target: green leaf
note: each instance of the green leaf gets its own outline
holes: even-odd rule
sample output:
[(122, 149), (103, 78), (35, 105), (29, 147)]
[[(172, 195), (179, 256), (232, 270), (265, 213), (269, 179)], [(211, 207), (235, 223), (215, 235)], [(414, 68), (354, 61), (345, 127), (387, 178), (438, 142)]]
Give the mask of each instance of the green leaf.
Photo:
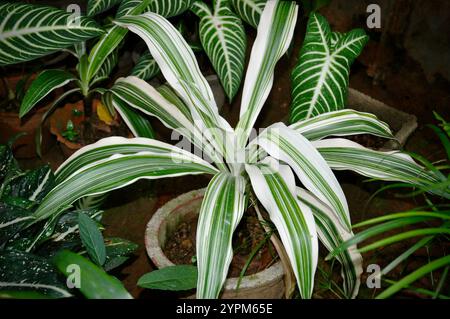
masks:
[(313, 214), (310, 208), (298, 200), (296, 194), (295, 178), (291, 170), (288, 166), (277, 163), (273, 158), (267, 157), (263, 163), (255, 165), (246, 165), (246, 170), (250, 178), (253, 189), (257, 197), (269, 214), (271, 220), (275, 225), (288, 256), (297, 281), (298, 287), (302, 298), (311, 298), (314, 282), (314, 275), (316, 270), (318, 257), (318, 245), (316, 227)]
[(243, 74), (244, 69), (246, 45), (246, 36), (244, 27), (241, 21), (230, 9), (228, 0), (216, 0), (213, 11), (204, 3), (200, 1), (196, 1), (191, 10), (201, 18), (199, 32), (202, 45), (219, 77), (223, 87), (230, 101), (231, 101), (239, 89)]
[(360, 53), (367, 42), (368, 38), (363, 29), (355, 29), (346, 34), (332, 33), (326, 19), (317, 13), (311, 13), (308, 23), (306, 35), (300, 54), (298, 63), (292, 72), (292, 95), (293, 99), (291, 109), (290, 122), (294, 123), (303, 119), (308, 119), (320, 114), (345, 108), (348, 86), (350, 66)]
[(198, 275), (196, 267), (191, 265), (175, 265), (177, 266), (172, 266), (153, 271), (142, 276), (138, 281), (138, 286), (145, 288), (151, 289), (155, 289), (175, 291), (187, 290), (192, 289), (196, 287), (197, 279)]
[(92, 80), (91, 85), (93, 85), (99, 82), (109, 79), (111, 73), (115, 66), (117, 65), (118, 61), (118, 50), (116, 50), (109, 54), (108, 56), (101, 67), (95, 75), (93, 79)]
[(104, 264), (106, 259), (106, 250), (102, 234), (98, 228), (97, 224), (90, 217), (83, 213), (78, 213), (78, 219), (80, 235), (83, 245), (87, 250), (88, 254), (95, 263), (100, 266)]
[(68, 277), (74, 274), (69, 266), (76, 265), (80, 267), (79, 276), (80, 274), (80, 287), (79, 289), (84, 296), (90, 299), (132, 299), (131, 295), (126, 290), (121, 282), (116, 278), (107, 274), (104, 270), (94, 264), (87, 259), (75, 253), (65, 250), (64, 250), (55, 255), (52, 260), (56, 266), (64, 275)]
[(214, 173), (218, 171), (207, 162), (196, 156), (171, 145), (151, 139), (141, 138), (128, 139), (119, 137), (109, 137), (81, 149), (60, 166), (57, 172), (57, 180), (61, 181), (44, 199), (33, 215), (38, 220), (44, 219), (69, 206), (78, 199), (88, 195), (97, 195), (129, 185), (140, 179), (153, 179), (194, 174)]
[(89, 0), (88, 2), (87, 11), (87, 15), (89, 16), (93, 16), (103, 12), (107, 10), (120, 3), (123, 0)]
[(98, 26), (94, 20), (84, 17), (79, 17), (75, 18), (72, 14), (62, 10), (51, 7), (20, 3), (2, 3), (0, 6), (0, 38), (0, 65), (6, 65), (29, 61), (71, 46), (76, 43), (90, 39), (103, 33), (103, 30)]
[(239, 16), (243, 20), (255, 28), (257, 28), (259, 23), (260, 18), (262, 14), (267, 1), (268, 0), (230, 0), (234, 10)]
[(269, 154), (273, 157), (290, 165), (304, 186), (316, 196), (332, 208), (338, 215), (342, 225), (346, 227), (347, 231), (351, 230), (350, 214), (345, 195), (340, 185), (331, 169), (322, 156), (316, 149), (311, 142), (296, 131), (288, 127), (282, 123), (276, 123), (261, 133), (256, 142)]
[(236, 177), (228, 173), (220, 173), (215, 175), (208, 185), (205, 195), (202, 202), (197, 229), (197, 235), (196, 248), (198, 271), (197, 298), (218, 298), (219, 295), (228, 273), (228, 269), (233, 256), (232, 245), (232, 239), (233, 233), (240, 221), (245, 210), (246, 197), (245, 192), (246, 184), (244, 178), (240, 176)]
[(46, 296), (48, 298), (60, 298), (72, 296), (59, 278), (57, 270), (44, 258), (32, 254), (19, 251), (2, 251), (0, 254), (0, 290), (11, 291), (11, 290), (27, 292), (31, 292), (35, 291)]
[(236, 129), (238, 136), (238, 147), (244, 147), (247, 141), (251, 131), (273, 85), (274, 69), (277, 62), (287, 50), (290, 44), (292, 39), (297, 17), (298, 9), (294, 2), (276, 1), (269, 1), (266, 5), (261, 18), (261, 22), (258, 28), (258, 32), (252, 50), (245, 80), (242, 97), (239, 122)]
[(155, 76), (160, 72), (158, 65), (149, 52), (146, 52), (141, 56), (129, 75), (136, 76), (145, 81), (147, 81), (151, 79)]
[(158, 14), (162, 16), (167, 18), (179, 15), (190, 8), (194, 0), (179, 0), (175, 1), (171, 0), (151, 0), (147, 8), (147, 10)]
[(19, 115), (21, 118), (27, 114), (36, 104), (55, 89), (63, 86), (76, 79), (72, 74), (67, 72), (63, 70), (45, 70), (39, 74), (29, 87), (22, 101), (20, 108)]
[(112, 98), (112, 104), (117, 112), (121, 115), (121, 117), (124, 121), (135, 137), (139, 137), (154, 138), (155, 134), (150, 123), (146, 117), (142, 113), (127, 106), (124, 101), (114, 96)]
[(310, 140), (319, 140), (329, 136), (345, 136), (361, 134), (369, 134), (385, 138), (393, 139), (394, 137), (388, 125), (382, 121), (378, 120), (376, 116), (370, 113), (360, 112), (348, 109), (324, 113), (306, 120), (299, 121), (289, 126), (291, 128), (297, 131)]
[(20, 230), (21, 230), (24, 225), (32, 219), (31, 211), (23, 208), (2, 202), (0, 202), (0, 242), (1, 244), (5, 243)]

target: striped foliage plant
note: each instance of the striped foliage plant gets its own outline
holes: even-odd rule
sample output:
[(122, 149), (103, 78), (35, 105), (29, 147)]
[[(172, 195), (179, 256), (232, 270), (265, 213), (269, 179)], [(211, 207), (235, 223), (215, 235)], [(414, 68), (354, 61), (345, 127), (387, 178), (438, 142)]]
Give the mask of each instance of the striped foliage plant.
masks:
[[(319, 239), (329, 251), (333, 251), (352, 236), (352, 224), (346, 198), (332, 170), (351, 170), (371, 178), (428, 185), (439, 181), (441, 177), (419, 165), (409, 156), (399, 151), (387, 152), (371, 150), (344, 138), (349, 135), (369, 134), (389, 139), (393, 138), (390, 128), (373, 115), (340, 108), (340, 90), (330, 90), (329, 72), (324, 72), (320, 59), (324, 45), (345, 57), (337, 59), (339, 73), (330, 77), (343, 77), (338, 84), (346, 85), (344, 67), (349, 69), (350, 59), (344, 52), (355, 51), (354, 42), (348, 35), (331, 36), (327, 34), (321, 44), (304, 43), (319, 52), (312, 63), (320, 65), (304, 73), (300, 72), (308, 63), (300, 64), (298, 81), (310, 80), (307, 90), (312, 88), (318, 92), (303, 97), (318, 100), (310, 105), (323, 105), (321, 96), (327, 97), (327, 112), (308, 111), (310, 115), (290, 124), (276, 123), (255, 134), (254, 125), (272, 88), (276, 63), (286, 52), (292, 41), (298, 13), (298, 5), (294, 2), (270, 0), (263, 6), (252, 7), (261, 11), (258, 20), (256, 12), (246, 12), (247, 19), (257, 26), (257, 34), (251, 53), (244, 81), (239, 121), (233, 128), (219, 113), (211, 88), (200, 70), (192, 49), (175, 27), (164, 17), (153, 12), (123, 16), (114, 21), (115, 27), (133, 32), (145, 41), (168, 84), (156, 89), (135, 75), (118, 79), (108, 93), (111, 102), (157, 118), (166, 126), (182, 135), (197, 150), (192, 152), (182, 144), (175, 146), (142, 136), (136, 131), (137, 138), (109, 137), (80, 149), (58, 168), (55, 175), (56, 185), (45, 197), (33, 215), (33, 223), (49, 218), (65, 207), (86, 196), (101, 194), (124, 187), (140, 179), (153, 179), (188, 175), (207, 174), (211, 176), (200, 210), (197, 232), (196, 249), (198, 273), (197, 298), (218, 298), (227, 275), (232, 256), (232, 235), (251, 202), (263, 206), (275, 226), (289, 258), (301, 298), (308, 298), (312, 296), (317, 265)], [(361, 256), (353, 244), (334, 256), (342, 264), (343, 288), (348, 298), (357, 296), (362, 271)], [(202, 18), (202, 27), (209, 31), (211, 38), (229, 43), (231, 35), (213, 33), (215, 23), (227, 10), (218, 1), (213, 10), (199, 4), (195, 9)], [(306, 39), (317, 35), (317, 27), (309, 27)], [(312, 14), (309, 23), (314, 24), (318, 15)], [(234, 19), (224, 19), (224, 23), (235, 25)], [(217, 58), (222, 65), (226, 59), (217, 53)], [(241, 35), (237, 30), (235, 42), (242, 41)], [(235, 60), (230, 58), (229, 62), (237, 67)], [(202, 156), (196, 155), (198, 149), (202, 150)], [(233, 71), (226, 76), (238, 76)], [(238, 54), (231, 48), (229, 54)]]

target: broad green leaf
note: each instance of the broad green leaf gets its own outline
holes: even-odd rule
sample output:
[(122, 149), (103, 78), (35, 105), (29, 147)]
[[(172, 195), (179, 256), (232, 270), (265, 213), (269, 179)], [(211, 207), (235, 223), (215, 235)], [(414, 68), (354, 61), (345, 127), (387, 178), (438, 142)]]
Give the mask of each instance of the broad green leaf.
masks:
[(106, 250), (102, 234), (98, 227), (96, 222), (91, 219), (90, 217), (83, 213), (78, 213), (78, 220), (80, 236), (84, 247), (86, 248), (88, 253), (90, 257), (97, 265), (101, 266), (105, 263), (106, 257)]
[(329, 136), (345, 136), (361, 134), (369, 134), (385, 138), (393, 139), (394, 137), (388, 125), (385, 123), (377, 119), (375, 115), (368, 113), (360, 112), (348, 109), (324, 113), (306, 120), (299, 121), (289, 126), (291, 128), (297, 131), (309, 140), (319, 140)]
[[(345, 241), (352, 237), (353, 233), (342, 227), (338, 216), (331, 208), (309, 192), (297, 187), (297, 198), (310, 207), (314, 215), (316, 225), (319, 238), (328, 251), (332, 251), (341, 245)], [(344, 250), (336, 256), (338, 260), (342, 265), (342, 277), (344, 281), (343, 286), (346, 297), (351, 298), (355, 298), (358, 294), (360, 283), (360, 277), (363, 271), (362, 264), (363, 260), (361, 254), (357, 251), (356, 244)]]
[(236, 94), (240, 86), (244, 70), (246, 43), (246, 36), (244, 27), (241, 21), (230, 9), (228, 0), (215, 0), (213, 11), (203, 1), (196, 1), (191, 9), (196, 15), (200, 17), (200, 28), (199, 30), (201, 43), (219, 77), (223, 87), (230, 101), (231, 101)]
[(21, 230), (24, 225), (32, 219), (31, 215), (31, 211), (24, 208), (5, 203), (0, 201), (0, 243), (5, 243), (20, 230)]
[(35, 291), (46, 296), (48, 298), (64, 298), (73, 296), (68, 291), (64, 284), (60, 279), (57, 271), (45, 258), (28, 253), (18, 251), (11, 250), (0, 252), (0, 290), (11, 291), (11, 290), (27, 292), (31, 292)]
[[(442, 182), (434, 173), (419, 165), (408, 155), (399, 151), (382, 152), (369, 149), (349, 140), (337, 138), (335, 139), (327, 139), (313, 142), (314, 145), (329, 165), (334, 170), (350, 170), (367, 177), (389, 181), (397, 181), (409, 183), (413, 185), (426, 186)], [(438, 194), (445, 197), (450, 195), (431, 189), (431, 192), (439, 192)]]
[(85, 17), (77, 17), (65, 11), (51, 7), (20, 3), (1, 3), (0, 8), (0, 65), (14, 64), (31, 60), (47, 55), (102, 34), (103, 30), (97, 25), (95, 21)]
[(28, 89), (22, 101), (20, 108), (19, 115), (21, 118), (27, 114), (36, 104), (55, 89), (63, 86), (76, 79), (75, 76), (70, 73), (63, 70), (58, 70), (46, 70), (40, 73), (37, 77), (32, 83)]
[(159, 73), (159, 68), (156, 62), (148, 51), (141, 56), (129, 75), (135, 76), (145, 81), (147, 81), (151, 79)]
[(162, 16), (167, 18), (179, 15), (190, 8), (194, 0), (151, 0), (147, 8), (150, 11), (158, 14)]
[(282, 123), (276, 123), (264, 131), (258, 138), (256, 142), (269, 154), (273, 157), (290, 165), (304, 186), (321, 200), (331, 207), (337, 214), (343, 226), (349, 231), (351, 230), (350, 214), (344, 193), (334, 174), (322, 156), (310, 142), (298, 132), (288, 127)]
[(33, 215), (37, 221), (48, 217), (67, 207), (80, 198), (90, 195), (102, 194), (131, 184), (140, 179), (154, 179), (166, 177), (173, 177), (194, 174), (214, 174), (217, 170), (205, 161), (190, 153), (168, 144), (145, 138), (139, 138), (129, 139), (117, 137), (109, 137), (81, 149), (70, 157), (66, 162), (62, 164), (57, 172), (57, 180), (61, 179), (61, 170), (69, 174), (44, 199)]
[(118, 62), (119, 57), (118, 56), (118, 50), (116, 50), (109, 54), (108, 56), (101, 67), (95, 75), (93, 79), (92, 80), (91, 85), (93, 85), (99, 82), (109, 79), (111, 73), (113, 69), (114, 69)]
[(93, 16), (103, 12), (107, 10), (120, 3), (123, 0), (88, 0), (87, 11), (87, 15), (89, 16)]
[(242, 148), (246, 144), (252, 128), (268, 96), (273, 84), (274, 73), (274, 69), (277, 62), (283, 55), (290, 45), (296, 23), (298, 8), (294, 2), (274, 1), (269, 1), (266, 5), (261, 18), (261, 22), (258, 27), (258, 33), (252, 49), (244, 84), (240, 113), (240, 119), (236, 129), (238, 136), (238, 146)]
[(267, 158), (264, 163), (256, 165), (246, 165), (246, 170), (250, 178), (253, 189), (257, 197), (269, 214), (271, 221), (275, 224), (282, 242), (287, 253), (295, 275), (300, 293), (302, 298), (311, 298), (314, 284), (314, 276), (317, 265), (318, 255), (318, 245), (316, 229), (313, 213), (309, 207), (298, 200), (296, 196), (295, 178), (289, 167), (278, 163), (271, 158)]
[(255, 28), (257, 28), (259, 23), (260, 18), (262, 14), (267, 1), (268, 0), (230, 0), (234, 10), (239, 16), (243, 20)]
[(142, 276), (138, 281), (138, 286), (145, 288), (151, 289), (155, 289), (175, 291), (187, 290), (192, 289), (196, 287), (198, 274), (197, 267), (190, 265), (176, 265), (167, 267), (157, 270), (155, 270)]
[(154, 138), (155, 136), (154, 132), (150, 123), (141, 112), (132, 109), (131, 107), (127, 106), (124, 101), (114, 96), (112, 98), (112, 103), (115, 109), (121, 116), (124, 121), (135, 137), (139, 137)]
[(75, 253), (65, 250), (63, 250), (53, 257), (52, 261), (63, 274), (68, 277), (73, 274), (73, 265), (79, 266), (80, 283), (80, 287), (79, 289), (86, 298), (93, 299), (132, 299), (132, 297), (126, 290), (121, 282), (116, 278), (107, 274), (104, 270), (94, 264), (87, 259)]
[(220, 173), (215, 175), (209, 184), (202, 202), (197, 229), (196, 242), (196, 248), (198, 272), (197, 293), (197, 298), (218, 298), (224, 282), (225, 282), (233, 255), (232, 246), (232, 239), (233, 233), (240, 221), (245, 210), (246, 197), (245, 194), (246, 183), (244, 178), (240, 176), (236, 177), (227, 173)]
[(298, 63), (292, 72), (292, 95), (293, 99), (291, 108), (290, 121), (292, 123), (328, 112), (343, 109), (346, 105), (350, 66), (360, 53), (367, 42), (368, 38), (363, 29), (356, 29), (344, 34), (340, 34), (331, 32), (329, 25), (325, 18), (315, 12), (310, 14), (306, 35), (300, 54)]

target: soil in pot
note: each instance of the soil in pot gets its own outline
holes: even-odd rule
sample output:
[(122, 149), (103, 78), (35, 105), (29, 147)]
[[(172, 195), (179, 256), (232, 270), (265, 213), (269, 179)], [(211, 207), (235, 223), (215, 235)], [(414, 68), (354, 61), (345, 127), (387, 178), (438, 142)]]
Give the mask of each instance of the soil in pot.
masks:
[[(257, 218), (255, 211), (251, 207), (244, 216), (233, 235), (233, 249), (234, 255), (229, 269), (228, 278), (233, 277), (239, 277), (242, 270), (245, 266), (253, 254), (254, 255), (244, 275), (250, 275), (261, 271), (271, 266), (278, 258), (276, 251)], [(192, 264), (194, 258), (196, 253), (196, 234), (198, 215), (179, 224), (176, 230), (168, 239), (163, 250), (164, 254), (175, 264)]]

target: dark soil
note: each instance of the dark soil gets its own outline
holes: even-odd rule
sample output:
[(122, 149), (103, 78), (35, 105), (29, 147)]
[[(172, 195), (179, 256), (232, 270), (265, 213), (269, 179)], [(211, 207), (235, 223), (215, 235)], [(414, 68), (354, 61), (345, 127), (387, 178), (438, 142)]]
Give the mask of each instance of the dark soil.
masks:
[[(249, 209), (243, 218), (233, 236), (233, 247), (234, 255), (230, 267), (228, 277), (238, 277), (248, 260), (250, 255), (258, 248), (262, 241), (266, 241), (263, 247), (257, 251), (246, 271), (246, 275), (254, 274), (265, 269), (273, 263), (277, 257), (276, 251), (272, 245), (269, 238), (267, 238), (263, 229), (253, 209)], [(187, 221), (181, 223), (176, 230), (168, 240), (163, 250), (166, 256), (175, 264), (192, 264), (196, 253), (195, 249), (196, 245), (196, 235), (198, 216)]]
[(383, 147), (387, 141), (385, 138), (383, 138), (367, 134), (365, 134), (361, 135), (347, 136), (346, 139), (348, 139), (360, 144), (368, 148), (375, 149), (379, 149), (383, 148)]

